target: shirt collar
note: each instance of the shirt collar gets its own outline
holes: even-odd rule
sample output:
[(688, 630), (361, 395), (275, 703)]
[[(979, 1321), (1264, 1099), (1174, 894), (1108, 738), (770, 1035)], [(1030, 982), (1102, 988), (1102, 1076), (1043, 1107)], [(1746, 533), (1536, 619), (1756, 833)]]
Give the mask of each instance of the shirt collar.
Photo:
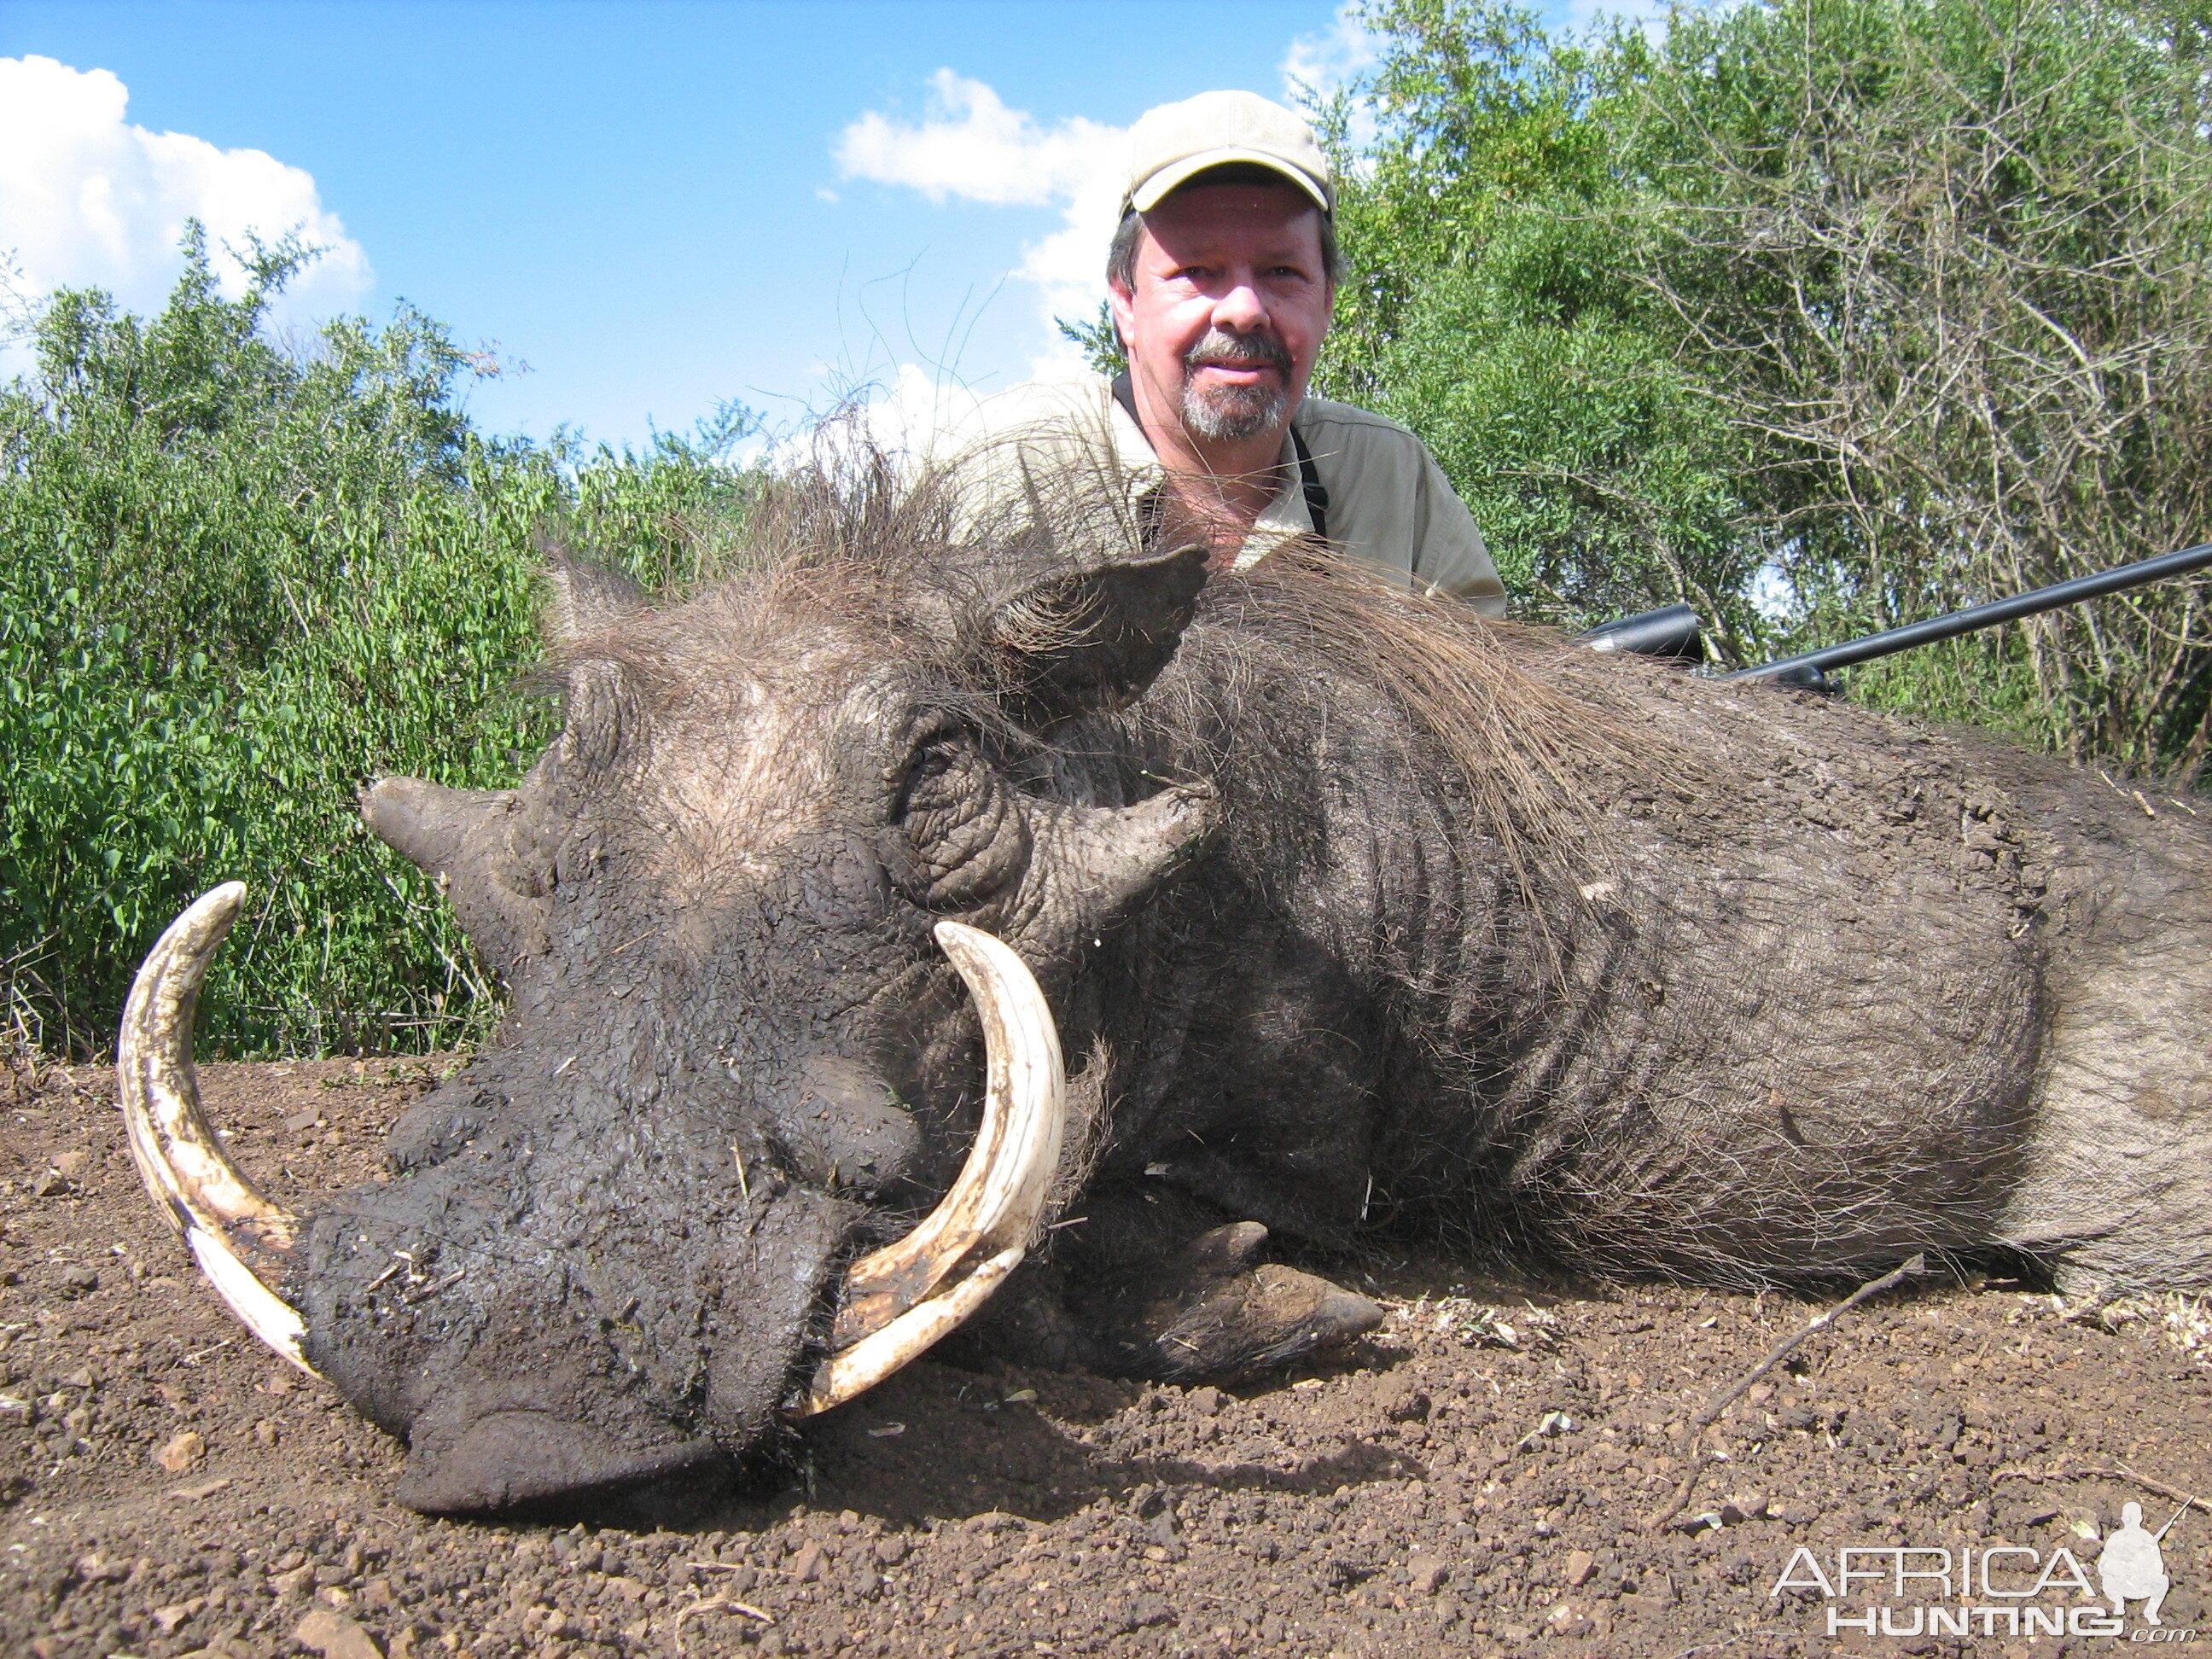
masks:
[[(1282, 482), (1276, 495), (1260, 513), (1237, 558), (1237, 568), (1245, 568), (1294, 537), (1311, 534), (1315, 527), (1305, 496), (1293, 441), (1286, 427), (1276, 469)], [(1128, 480), (1132, 497), (1147, 495), (1160, 488), (1165, 471), (1139, 422), (1111, 396), (1109, 381), (1107, 399), (1109, 425), (1117, 465)]]

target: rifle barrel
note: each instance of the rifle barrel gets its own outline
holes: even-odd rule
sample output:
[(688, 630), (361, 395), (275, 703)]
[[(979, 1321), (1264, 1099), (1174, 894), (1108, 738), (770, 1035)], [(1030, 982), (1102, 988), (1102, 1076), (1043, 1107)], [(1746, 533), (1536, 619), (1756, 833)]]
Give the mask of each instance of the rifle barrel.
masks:
[(1723, 676), (1725, 679), (1764, 679), (1802, 669), (1822, 670), (1846, 666), (2088, 599), (2212, 566), (2211, 542), (2006, 598)]

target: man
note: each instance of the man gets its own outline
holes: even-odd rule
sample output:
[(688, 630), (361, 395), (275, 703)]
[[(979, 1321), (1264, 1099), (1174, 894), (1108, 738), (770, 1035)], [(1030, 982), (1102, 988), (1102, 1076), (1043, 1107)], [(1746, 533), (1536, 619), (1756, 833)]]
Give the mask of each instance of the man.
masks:
[(1478, 531), (1432, 457), (1407, 429), (1367, 411), (1307, 395), (1307, 385), (1328, 325), (1338, 275), (1330, 167), (1306, 124), (1290, 111), (1252, 94), (1222, 90), (1149, 111), (1131, 131), (1129, 175), (1107, 274), (1113, 315), (1130, 368), (1118, 380), (1019, 386), (985, 404), (981, 418), (997, 442), (1048, 443), (1070, 422), (1105, 423), (1122, 471), (1154, 514), (1162, 538), (1211, 544), (1218, 568), (1246, 567), (1290, 538), (1319, 533), (1353, 557), (1399, 574), (1419, 587), (1461, 597), (1489, 616), (1503, 615), (1505, 594)]

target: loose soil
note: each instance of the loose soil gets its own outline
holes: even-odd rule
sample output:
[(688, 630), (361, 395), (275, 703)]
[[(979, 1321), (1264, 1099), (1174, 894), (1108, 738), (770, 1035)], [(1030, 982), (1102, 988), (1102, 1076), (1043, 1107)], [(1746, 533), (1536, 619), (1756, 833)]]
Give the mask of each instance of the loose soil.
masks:
[[(928, 1361), (808, 1429), (783, 1491), (734, 1502), (684, 1531), (496, 1527), (425, 1520), (391, 1504), (401, 1449), (254, 1346), (228, 1319), (138, 1189), (105, 1074), (85, 1068), (0, 1091), (0, 1651), (51, 1659), (321, 1653), (331, 1659), (463, 1654), (554, 1659), (639, 1655), (1455, 1656), (1551, 1650), (1626, 1656), (2112, 1653), (2126, 1638), (2013, 1634), (1999, 1615), (1957, 1635), (1828, 1634), (1827, 1614), (1887, 1607), (1895, 1630), (1938, 1607), (2083, 1607), (2068, 1590), (1964, 1602), (1925, 1582), (1860, 1581), (1826, 1601), (1796, 1549), (1832, 1578), (1840, 1547), (2069, 1550), (2090, 1579), (2124, 1503), (2140, 1502), (2154, 1530), (2179, 1506), (2158, 1488), (2212, 1492), (2212, 1398), (2197, 1309), (2182, 1300), (2083, 1314), (2014, 1284), (1934, 1280), (1850, 1311), (1748, 1392), (1712, 1431), (1677, 1525), (1657, 1526), (1692, 1468), (1693, 1419), (1823, 1303), (1650, 1286), (1548, 1289), (1470, 1280), (1438, 1263), (1371, 1263), (1364, 1286), (1394, 1304), (1377, 1337), (1339, 1361), (1224, 1391)], [(247, 1167), (295, 1204), (373, 1178), (384, 1127), (432, 1077), (428, 1064), (329, 1062), (204, 1067), (206, 1101)], [(2212, 1512), (2194, 1512), (2166, 1534), (2166, 1634), (2212, 1624)], [(1996, 1590), (2027, 1588), (2013, 1556), (1990, 1575)], [(2151, 1634), (2130, 1603), (2129, 1638)]]

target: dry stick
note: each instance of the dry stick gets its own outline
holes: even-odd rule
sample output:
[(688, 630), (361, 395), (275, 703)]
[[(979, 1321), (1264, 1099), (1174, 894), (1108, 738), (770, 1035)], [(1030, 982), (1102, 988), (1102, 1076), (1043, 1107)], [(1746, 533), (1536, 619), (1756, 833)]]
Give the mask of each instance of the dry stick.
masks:
[(1646, 1530), (1658, 1530), (1682, 1510), (1703, 1471), (1712, 1461), (1710, 1455), (1695, 1449), (1698, 1437), (1765, 1375), (1787, 1358), (1809, 1337), (1833, 1323), (1842, 1314), (1926, 1270), (1925, 1254), (1917, 1254), (1897, 1268), (1858, 1287), (1851, 1295), (1771, 1348), (1752, 1370), (1714, 1400), (1689, 1425), (1692, 1454), (1691, 1465), (1668, 1506), (1646, 1519)]
[[(692, 1618), (706, 1612), (718, 1610), (732, 1612), (772, 1626), (776, 1621), (771, 1614), (754, 1605), (719, 1595), (691, 1601), (678, 1613), (670, 1632), (679, 1659), (689, 1659), (683, 1627)], [(719, 1563), (708, 1564), (694, 1562), (693, 1566), (710, 1565), (723, 1571), (734, 1570)]]
[(1991, 1477), (1992, 1485), (2008, 1480), (2021, 1480), (2036, 1482), (2098, 1478), (2125, 1480), (2163, 1496), (2172, 1498), (2212, 1514), (2212, 1501), (2185, 1492), (2178, 1488), (2138, 1473), (2122, 1464), (2110, 1468), (2085, 1465), (2070, 1470), (2057, 1469), (2046, 1472), (2021, 1469), (2002, 1470)]

